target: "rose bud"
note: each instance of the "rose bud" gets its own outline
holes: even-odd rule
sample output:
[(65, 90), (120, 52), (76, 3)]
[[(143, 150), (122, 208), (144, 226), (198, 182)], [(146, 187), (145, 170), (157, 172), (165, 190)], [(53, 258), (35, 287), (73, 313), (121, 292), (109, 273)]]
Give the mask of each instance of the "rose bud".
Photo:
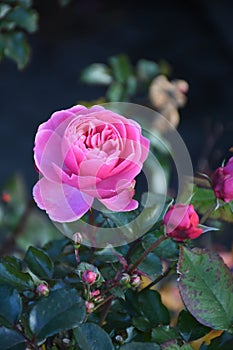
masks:
[(38, 285), (36, 290), (39, 295), (42, 296), (48, 296), (49, 292), (49, 289), (47, 285), (43, 283)]
[(87, 284), (92, 284), (96, 281), (97, 275), (95, 272), (88, 270), (87, 270), (83, 272), (82, 277), (83, 282)]
[(131, 278), (131, 282), (130, 282), (132, 287), (136, 287), (136, 288), (140, 286), (141, 282), (141, 279), (139, 275), (132, 275)]
[(100, 290), (94, 290), (96, 291), (92, 291), (90, 294), (91, 298), (93, 298), (100, 295)]
[(120, 284), (122, 285), (126, 285), (124, 286), (130, 287), (130, 275), (126, 273), (123, 273), (121, 278), (120, 280)]
[(85, 304), (86, 308), (86, 312), (89, 313), (90, 313), (94, 310), (95, 306), (93, 302), (86, 301)]
[(232, 156), (224, 167), (223, 166), (216, 169), (212, 177), (212, 186), (214, 190), (215, 196), (220, 199), (227, 203), (233, 200), (233, 158)]
[(2, 202), (7, 203), (9, 203), (11, 200), (11, 195), (7, 192), (3, 192), (2, 197)]
[(192, 204), (187, 205), (183, 204), (176, 204), (171, 206), (165, 215), (163, 221), (164, 226), (165, 224), (166, 231), (166, 235), (172, 238), (178, 242), (182, 242), (187, 239), (194, 239), (198, 237), (203, 233), (202, 229), (198, 227), (199, 223), (199, 218)]

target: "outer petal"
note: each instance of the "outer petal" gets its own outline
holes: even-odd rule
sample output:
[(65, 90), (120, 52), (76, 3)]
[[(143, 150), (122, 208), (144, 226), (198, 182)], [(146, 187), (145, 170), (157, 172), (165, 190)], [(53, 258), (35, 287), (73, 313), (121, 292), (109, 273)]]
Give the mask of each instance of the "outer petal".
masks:
[(118, 212), (121, 211), (130, 211), (135, 209), (138, 207), (138, 203), (136, 200), (132, 200), (132, 191), (131, 191), (127, 188), (115, 196), (112, 197), (107, 199), (99, 199), (101, 203), (102, 203), (110, 210)]
[(87, 109), (86, 107), (79, 105), (78, 105), (69, 109), (58, 111), (52, 114), (52, 115), (49, 120), (45, 122), (39, 126), (38, 132), (42, 130), (52, 130), (57, 132), (58, 134), (63, 135), (64, 131), (71, 120), (77, 116), (75, 115), (81, 112), (84, 113)]
[(57, 177), (52, 166), (53, 162), (59, 167), (63, 168), (63, 163), (60, 146), (61, 144), (61, 137), (57, 133), (50, 130), (42, 130), (36, 135), (34, 151), (34, 157), (36, 166), (42, 174), (52, 181), (56, 181)]
[(87, 212), (91, 206), (93, 202), (93, 198), (83, 193), (76, 189), (65, 184), (51, 182), (45, 178), (43, 178), (37, 182), (33, 189), (33, 195), (36, 202), (38, 206), (42, 209), (46, 210), (47, 214), (49, 215), (50, 219), (59, 222), (71, 222), (76, 220), (83, 216)]

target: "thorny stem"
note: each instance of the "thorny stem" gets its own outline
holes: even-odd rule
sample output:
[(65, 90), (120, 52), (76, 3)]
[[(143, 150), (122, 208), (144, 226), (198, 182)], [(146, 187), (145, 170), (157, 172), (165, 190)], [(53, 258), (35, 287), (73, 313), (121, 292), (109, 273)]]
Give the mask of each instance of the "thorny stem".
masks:
[(148, 247), (135, 263), (129, 268), (129, 272), (132, 272), (136, 270), (136, 269), (147, 256), (150, 252), (151, 252), (164, 241), (169, 237), (166, 236), (162, 236), (156, 240), (152, 245)]

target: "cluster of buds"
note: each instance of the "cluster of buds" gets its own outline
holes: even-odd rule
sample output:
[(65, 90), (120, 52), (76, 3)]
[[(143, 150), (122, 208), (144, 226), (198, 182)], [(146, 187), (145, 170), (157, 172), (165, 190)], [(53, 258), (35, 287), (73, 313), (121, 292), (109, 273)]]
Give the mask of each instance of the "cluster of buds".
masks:
[(121, 277), (120, 282), (121, 285), (126, 287), (127, 288), (131, 288), (131, 287), (135, 288), (139, 287), (141, 283), (141, 279), (139, 274), (135, 273), (131, 275), (130, 275), (127, 273), (123, 273)]
[(94, 311), (96, 304), (101, 303), (99, 302), (103, 301), (103, 297), (100, 295), (100, 291), (98, 288), (97, 290), (91, 291), (90, 291), (88, 295), (88, 299), (85, 303), (86, 309), (86, 311), (88, 314)]
[(49, 288), (46, 282), (42, 282), (44, 283), (39, 284), (36, 289), (36, 293), (37, 292), (39, 296), (48, 296), (49, 292)]

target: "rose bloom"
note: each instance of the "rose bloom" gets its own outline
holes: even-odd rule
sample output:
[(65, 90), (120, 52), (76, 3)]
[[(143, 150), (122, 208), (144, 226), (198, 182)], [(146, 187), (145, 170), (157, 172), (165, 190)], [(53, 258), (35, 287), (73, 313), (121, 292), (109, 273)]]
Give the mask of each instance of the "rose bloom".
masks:
[(132, 198), (134, 194), (135, 177), (139, 174), (149, 151), (149, 140), (142, 136), (139, 124), (133, 121), (100, 106), (94, 106), (88, 109), (80, 104), (69, 109), (55, 112), (49, 120), (39, 126), (35, 139), (34, 155), (35, 165), (41, 176), (33, 190), (33, 196), (38, 206), (46, 211), (51, 219), (58, 222), (72, 222), (83, 216), (92, 205), (94, 198), (96, 198), (109, 209), (115, 211), (129, 211), (137, 208), (138, 202)]
[(192, 204), (187, 205), (183, 204), (176, 204), (171, 206), (165, 215), (163, 221), (164, 226), (165, 224), (166, 231), (166, 235), (172, 238), (178, 242), (181, 242), (187, 239), (194, 239), (200, 236), (203, 232), (202, 228), (198, 228), (199, 222), (199, 218)]
[(224, 167), (220, 167), (216, 169), (212, 177), (212, 185), (216, 197), (223, 200), (225, 202), (230, 202), (233, 198), (233, 158), (232, 156)]

